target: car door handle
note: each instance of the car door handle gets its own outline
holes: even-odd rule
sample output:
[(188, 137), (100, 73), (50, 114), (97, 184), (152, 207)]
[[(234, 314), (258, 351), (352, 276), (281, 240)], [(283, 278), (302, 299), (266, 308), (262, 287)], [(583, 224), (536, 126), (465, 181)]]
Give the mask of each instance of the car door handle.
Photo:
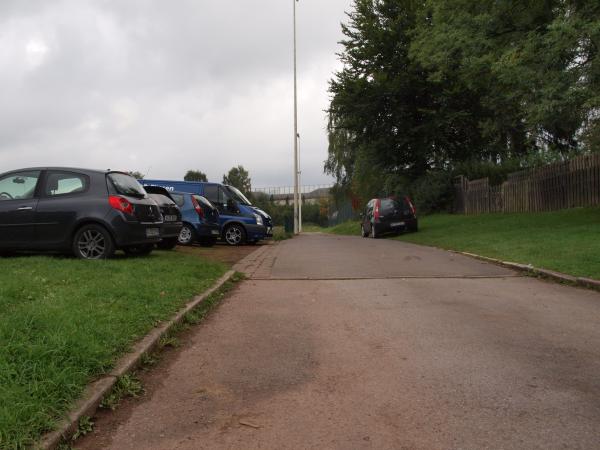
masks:
[(29, 206), (24, 206), (17, 209), (19, 211), (29, 211), (33, 209), (33, 207)]

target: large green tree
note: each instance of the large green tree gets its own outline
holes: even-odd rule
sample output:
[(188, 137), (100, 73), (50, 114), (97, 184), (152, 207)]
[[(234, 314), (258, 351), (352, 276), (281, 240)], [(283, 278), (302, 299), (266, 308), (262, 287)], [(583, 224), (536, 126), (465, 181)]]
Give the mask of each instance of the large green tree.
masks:
[(329, 133), (329, 154), (324, 170), (336, 176), (339, 184), (368, 195), (412, 184), (434, 172), (451, 173), (453, 169), (478, 163), (524, 165), (533, 158), (553, 154), (562, 157), (600, 143), (600, 72), (597, 55), (600, 42), (600, 3), (596, 0), (480, 0), (355, 0), (347, 22), (341, 26), (345, 37), (340, 58), (344, 66), (330, 82)]
[(223, 176), (223, 184), (231, 185), (239, 189), (243, 193), (247, 195), (251, 195), (251, 180), (248, 172), (243, 166), (239, 165), (239, 166), (231, 168), (227, 174)]
[(207, 182), (208, 180), (206, 174), (198, 170), (188, 170), (184, 177), (184, 181), (192, 181)]

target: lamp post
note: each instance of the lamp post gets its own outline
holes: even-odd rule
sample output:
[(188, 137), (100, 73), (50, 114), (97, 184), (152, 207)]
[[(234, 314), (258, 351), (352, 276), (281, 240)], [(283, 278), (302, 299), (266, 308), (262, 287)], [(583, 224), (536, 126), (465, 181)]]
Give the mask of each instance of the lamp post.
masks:
[(298, 214), (299, 220), (298, 218), (299, 230), (298, 228), (299, 233), (302, 233), (302, 189), (301, 176), (302, 172), (301, 167), (301, 151), (300, 138), (300, 134), (297, 134), (298, 148), (298, 175), (299, 195)]
[(297, 58), (296, 35), (296, 3), (298, 0), (293, 0), (293, 42), (294, 50), (293, 48), (294, 66), (294, 234), (299, 234), (299, 200), (298, 171), (298, 129), (297, 84)]

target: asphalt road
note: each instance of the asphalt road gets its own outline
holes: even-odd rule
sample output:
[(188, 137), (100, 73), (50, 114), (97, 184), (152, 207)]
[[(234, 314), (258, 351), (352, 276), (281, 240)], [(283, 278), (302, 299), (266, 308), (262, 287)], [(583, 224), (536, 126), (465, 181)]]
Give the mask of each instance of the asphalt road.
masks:
[(279, 245), (262, 247), (239, 266), (251, 276), (205, 322), (186, 334), (182, 348), (166, 355), (158, 367), (143, 376), (147, 394), (142, 399), (127, 402), (117, 412), (100, 416), (94, 433), (74, 446), (83, 449), (524, 449), (600, 448), (600, 297), (598, 293), (519, 276), (514, 272), (455, 254), (394, 241), (318, 235), (304, 235)]

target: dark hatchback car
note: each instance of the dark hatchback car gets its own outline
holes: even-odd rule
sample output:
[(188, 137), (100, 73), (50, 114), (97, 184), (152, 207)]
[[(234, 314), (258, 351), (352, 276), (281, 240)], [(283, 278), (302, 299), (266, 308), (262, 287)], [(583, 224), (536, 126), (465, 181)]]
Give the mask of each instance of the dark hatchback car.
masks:
[(17, 251), (48, 251), (71, 252), (81, 259), (102, 259), (111, 257), (117, 248), (131, 254), (149, 253), (154, 244), (160, 242), (160, 231), (163, 221), (158, 207), (135, 178), (123, 172), (90, 170), (58, 167), (54, 168), (30, 168), (0, 174), (0, 252)]
[(195, 241), (204, 246), (213, 246), (220, 236), (219, 215), (219, 211), (211, 202), (204, 197), (197, 194), (178, 192), (171, 192), (171, 196), (179, 207), (181, 211), (183, 224), (178, 241), (180, 245), (192, 245)]
[(367, 204), (364, 211), (361, 215), (361, 233), (363, 237), (369, 237), (376, 238), (387, 233), (399, 233), (405, 231), (418, 231), (418, 220), (416, 214), (416, 210), (410, 198), (406, 196), (398, 198), (378, 198), (370, 200)]
[(145, 186), (144, 188), (148, 194), (157, 204), (163, 217), (163, 225), (161, 229), (161, 242), (157, 244), (158, 249), (168, 250), (172, 249), (177, 245), (179, 236), (182, 228), (182, 215), (178, 206), (170, 194), (165, 188), (157, 186)]

